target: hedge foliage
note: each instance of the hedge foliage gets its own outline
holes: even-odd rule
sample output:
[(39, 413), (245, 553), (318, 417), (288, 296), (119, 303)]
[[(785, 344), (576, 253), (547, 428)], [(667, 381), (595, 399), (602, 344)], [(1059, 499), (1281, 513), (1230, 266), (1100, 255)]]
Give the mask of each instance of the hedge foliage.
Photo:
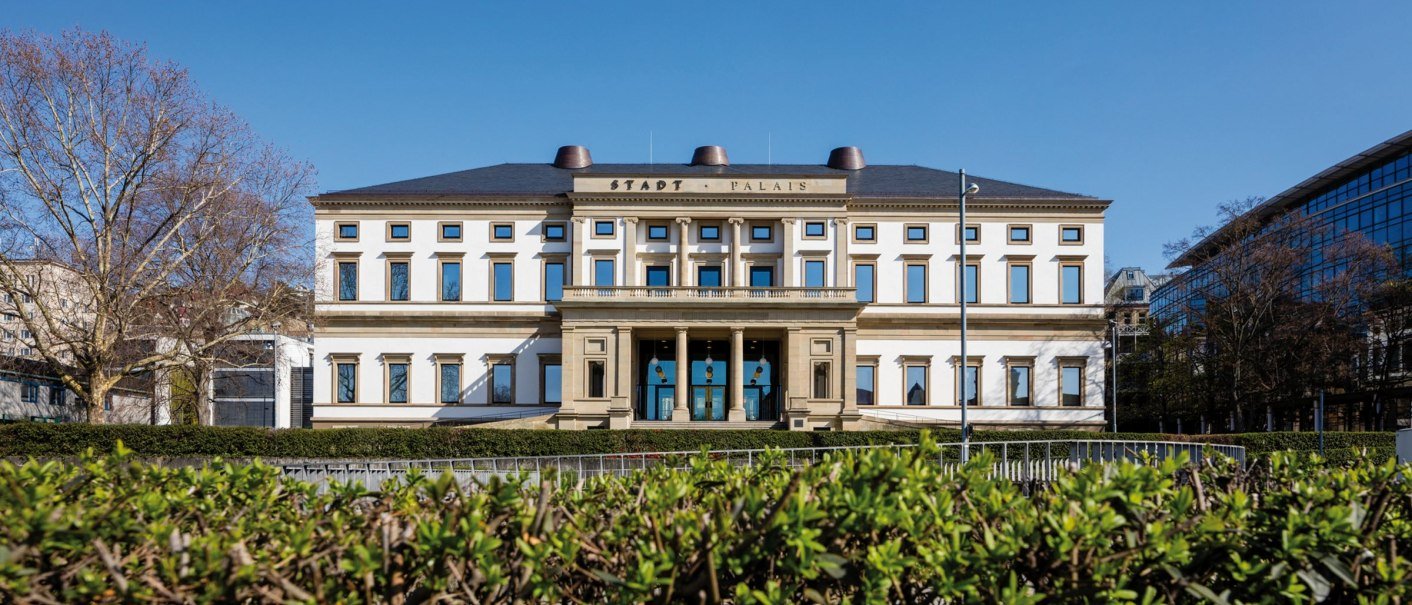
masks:
[(0, 463), (0, 602), (515, 602), (933, 603), (938, 602), (1353, 602), (1405, 602), (1412, 594), (1412, 483), (1397, 480), (1412, 468), (1367, 461), (1343, 468), (1276, 454), (1250, 474), (1223, 463), (1196, 469), (1170, 461), (1152, 465), (1090, 466), (1037, 490), (986, 477), (985, 459), (952, 473), (934, 464), (936, 449), (926, 446), (894, 453), (882, 449), (840, 454), (803, 470), (767, 463), (748, 469), (698, 457), (690, 471), (655, 470), (639, 476), (593, 479), (577, 489), (567, 482), (511, 480), (463, 490), (448, 478), (412, 478), (376, 494), (348, 485), (322, 494), (261, 464), (172, 469), (137, 462), (122, 454), (67, 463)]
[[(714, 449), (794, 448), (918, 442), (920, 431), (831, 432), (678, 430), (569, 431), (450, 428), (401, 429), (365, 428), (307, 430), (233, 427), (59, 424), (21, 423), (0, 426), (0, 457), (47, 456), (77, 456), (91, 447), (106, 453), (120, 440), (140, 457), (308, 458), (454, 458), (533, 455), (557, 455), (653, 451), (696, 451), (704, 447)], [(976, 431), (976, 441), (1113, 439), (1196, 441), (1243, 445), (1252, 457), (1277, 450), (1318, 451), (1316, 433), (1257, 433), (1230, 435), (1176, 435), (1047, 430), (1043, 431)], [(1367, 447), (1380, 459), (1392, 454), (1395, 440), (1392, 433), (1327, 433), (1326, 452), (1340, 450), (1351, 453)], [(939, 441), (958, 441), (960, 433), (952, 429), (933, 432)]]

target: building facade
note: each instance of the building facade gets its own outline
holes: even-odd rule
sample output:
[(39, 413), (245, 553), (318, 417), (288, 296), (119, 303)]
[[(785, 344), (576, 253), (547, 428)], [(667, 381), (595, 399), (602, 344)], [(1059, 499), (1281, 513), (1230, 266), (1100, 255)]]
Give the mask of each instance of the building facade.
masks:
[[(866, 427), (870, 418), (902, 417), (954, 425), (964, 396), (976, 425), (1002, 427), (1100, 427), (1103, 423), (1103, 218), (1107, 200), (979, 178), (980, 193), (968, 198), (967, 225), (957, 223), (959, 174), (915, 166), (867, 166), (856, 148), (840, 148), (823, 165), (731, 165), (721, 147), (699, 148), (690, 164), (594, 164), (584, 148), (565, 147), (552, 163), (501, 165), (314, 196), (319, 246), (312, 423), (315, 427), (454, 424), (539, 413), (555, 428), (744, 427), (832, 430)], [(970, 306), (968, 360), (959, 359), (960, 297)], [(961, 237), (968, 238), (967, 256), (958, 254)]]
[(1144, 326), (1147, 322), (1153, 292), (1164, 284), (1171, 278), (1167, 275), (1149, 275), (1140, 267), (1123, 267), (1110, 276), (1105, 286), (1105, 297), (1111, 319), (1119, 326)]

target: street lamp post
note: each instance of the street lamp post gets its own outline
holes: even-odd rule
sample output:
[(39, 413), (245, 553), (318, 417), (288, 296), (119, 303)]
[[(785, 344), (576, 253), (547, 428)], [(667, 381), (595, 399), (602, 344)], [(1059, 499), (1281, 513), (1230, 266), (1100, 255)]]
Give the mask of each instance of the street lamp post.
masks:
[(1117, 426), (1118, 394), (1118, 365), (1119, 361), (1118, 338), (1118, 329), (1116, 320), (1109, 320), (1110, 330), (1110, 336), (1112, 356), (1112, 375), (1111, 380), (1112, 386), (1110, 398), (1111, 398), (1111, 430), (1114, 434), (1118, 432)]
[[(967, 349), (967, 293), (966, 266), (967, 262), (966, 247), (967, 238), (966, 229), (966, 198), (968, 194), (973, 195), (979, 191), (979, 186), (973, 183), (968, 186), (965, 171), (959, 170), (959, 186), (958, 205), (960, 240), (959, 286), (960, 314), (960, 382), (961, 402), (960, 419), (962, 438), (961, 459), (964, 464), (969, 458), (970, 427), (967, 419), (969, 395), (966, 391), (966, 384), (968, 364)], [(981, 388), (977, 383), (976, 388)]]

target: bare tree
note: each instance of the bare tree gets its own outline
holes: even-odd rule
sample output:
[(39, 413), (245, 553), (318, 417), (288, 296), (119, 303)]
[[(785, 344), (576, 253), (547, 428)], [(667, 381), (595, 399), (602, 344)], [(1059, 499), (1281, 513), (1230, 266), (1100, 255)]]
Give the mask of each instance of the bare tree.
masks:
[(242, 333), (269, 325), (295, 310), (283, 303), (308, 275), (301, 267), (307, 246), (304, 194), (311, 184), (312, 168), (261, 141), (247, 124), (203, 96), (180, 66), (149, 59), (144, 47), (119, 42), (107, 34), (73, 30), (58, 37), (0, 31), (0, 273), (0, 293), (17, 302), (20, 320), (33, 338), (32, 349), (86, 404), (89, 421), (100, 422), (109, 391), (124, 377), (186, 365)]

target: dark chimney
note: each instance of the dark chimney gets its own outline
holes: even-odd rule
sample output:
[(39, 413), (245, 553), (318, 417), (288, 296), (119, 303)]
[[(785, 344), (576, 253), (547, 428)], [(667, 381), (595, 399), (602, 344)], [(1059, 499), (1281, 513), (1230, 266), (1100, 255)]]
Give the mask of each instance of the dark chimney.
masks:
[(853, 146), (837, 147), (831, 151), (827, 163), (827, 167), (844, 170), (860, 170), (866, 166), (861, 149)]
[(579, 169), (589, 167), (593, 163), (589, 151), (586, 147), (575, 145), (570, 145), (566, 146), (561, 146), (558, 150), (553, 165), (558, 168), (571, 169)]
[(711, 145), (713, 146), (703, 146), (696, 148), (690, 165), (719, 166), (729, 166), (729, 161), (724, 147)]

